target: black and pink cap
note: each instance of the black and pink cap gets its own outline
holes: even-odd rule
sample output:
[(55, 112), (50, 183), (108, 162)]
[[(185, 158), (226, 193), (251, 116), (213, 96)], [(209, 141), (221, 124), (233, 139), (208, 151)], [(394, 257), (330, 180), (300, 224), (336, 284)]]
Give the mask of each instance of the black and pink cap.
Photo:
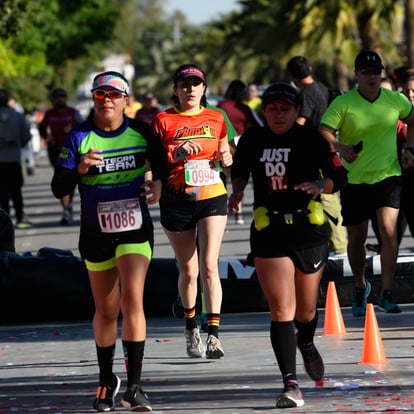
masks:
[(187, 67), (177, 72), (174, 78), (175, 83), (176, 82), (181, 81), (189, 77), (196, 77), (200, 79), (205, 83), (206, 83), (206, 79), (204, 73), (199, 69), (195, 67)]

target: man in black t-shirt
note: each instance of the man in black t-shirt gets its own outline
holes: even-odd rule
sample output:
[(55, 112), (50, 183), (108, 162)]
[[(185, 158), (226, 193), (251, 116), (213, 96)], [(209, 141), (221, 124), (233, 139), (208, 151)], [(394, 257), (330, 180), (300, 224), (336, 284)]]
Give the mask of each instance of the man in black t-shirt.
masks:
[(301, 107), (297, 120), (297, 123), (304, 125), (311, 125), (314, 127), (319, 128), (320, 121), (323, 114), (328, 106), (329, 96), (329, 88), (321, 82), (314, 79), (312, 73), (312, 68), (307, 59), (301, 56), (295, 56), (288, 61), (287, 69), (295, 85), (300, 89), (299, 100)]

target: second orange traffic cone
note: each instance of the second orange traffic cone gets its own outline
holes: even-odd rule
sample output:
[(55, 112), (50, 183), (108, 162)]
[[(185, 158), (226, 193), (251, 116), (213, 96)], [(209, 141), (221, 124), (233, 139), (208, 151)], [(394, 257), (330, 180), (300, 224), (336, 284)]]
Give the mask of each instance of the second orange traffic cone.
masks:
[(346, 331), (341, 310), (336, 290), (335, 284), (332, 280), (328, 284), (327, 292), (325, 309), (324, 330), (324, 335), (342, 335), (346, 334)]
[(361, 359), (360, 364), (384, 364), (389, 362), (386, 358), (378, 325), (373, 305), (372, 303), (368, 303), (366, 307), (366, 311), (365, 324), (363, 346)]

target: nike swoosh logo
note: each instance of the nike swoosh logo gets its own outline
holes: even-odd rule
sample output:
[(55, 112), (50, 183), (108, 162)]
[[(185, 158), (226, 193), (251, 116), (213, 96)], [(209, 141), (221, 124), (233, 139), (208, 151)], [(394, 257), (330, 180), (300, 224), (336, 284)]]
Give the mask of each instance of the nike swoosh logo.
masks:
[(313, 264), (315, 265), (313, 265), (315, 269), (322, 263), (322, 260), (319, 261), (315, 263)]

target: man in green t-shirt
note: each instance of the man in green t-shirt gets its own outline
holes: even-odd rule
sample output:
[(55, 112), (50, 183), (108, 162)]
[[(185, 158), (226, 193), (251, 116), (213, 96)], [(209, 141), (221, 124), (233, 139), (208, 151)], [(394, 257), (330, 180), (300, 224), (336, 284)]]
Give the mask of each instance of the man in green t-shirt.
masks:
[(396, 229), (400, 204), (401, 180), (401, 171), (396, 146), (397, 123), (400, 118), (408, 125), (407, 142), (414, 142), (414, 113), (412, 104), (403, 94), (380, 87), (381, 75), (384, 68), (380, 56), (372, 51), (363, 51), (355, 58), (355, 72), (357, 86), (333, 101), (324, 114), (321, 121), (321, 132), (340, 154), (348, 171), (348, 183), (341, 191), (343, 223), (348, 232), (348, 258), (355, 280), (355, 290), (352, 306), (353, 316), (364, 316), (368, 296), (372, 287), (365, 277), (365, 243), (367, 238), (369, 221), (375, 214), (378, 220), (382, 245), (380, 254), (382, 271), (382, 287), (378, 297), (378, 307), (383, 311), (389, 313), (400, 313), (401, 309), (394, 300), (391, 292), (398, 254), (398, 247)]

